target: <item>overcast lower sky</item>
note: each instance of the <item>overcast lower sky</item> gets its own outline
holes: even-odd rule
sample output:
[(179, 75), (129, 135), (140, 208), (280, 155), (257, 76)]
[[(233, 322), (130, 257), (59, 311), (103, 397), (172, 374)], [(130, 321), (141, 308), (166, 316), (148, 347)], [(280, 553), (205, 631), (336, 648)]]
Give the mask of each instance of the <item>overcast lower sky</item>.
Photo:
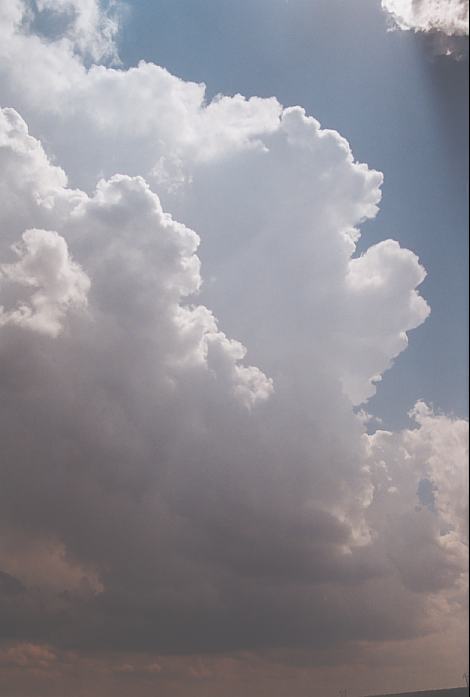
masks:
[(468, 475), (467, 368), (467, 159), (468, 1), (406, 0), (249, 0), (164, 0), (100, 4), (95, 0), (0, 0), (0, 388), (1, 486), (0, 493), (0, 693), (13, 697), (308, 697), (332, 697), (347, 687), (349, 696), (460, 685), (467, 664)]

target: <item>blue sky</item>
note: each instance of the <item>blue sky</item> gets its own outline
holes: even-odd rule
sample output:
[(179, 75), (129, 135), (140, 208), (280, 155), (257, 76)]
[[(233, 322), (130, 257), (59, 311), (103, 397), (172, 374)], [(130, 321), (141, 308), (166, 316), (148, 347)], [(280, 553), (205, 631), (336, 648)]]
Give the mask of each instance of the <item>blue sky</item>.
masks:
[(468, 105), (468, 62), (433, 56), (428, 38), (408, 32), (388, 31), (388, 20), (376, 0), (346, 3), (342, 0), (245, 0), (236, 4), (227, 0), (141, 0), (129, 3), (131, 8), (121, 40), (120, 53), (126, 67), (143, 59), (161, 64), (179, 77), (207, 84), (209, 98), (218, 93), (266, 96), (276, 96), (285, 106), (300, 104), (326, 127), (336, 129), (349, 140), (356, 158), (385, 173), (380, 216), (363, 227), (363, 248), (390, 236), (417, 253), (429, 274), (421, 289), (433, 312), (424, 325), (410, 334), (410, 345), (383, 380), (368, 409), (392, 429), (406, 424), (406, 411), (421, 397), (439, 409), (462, 416), (468, 414), (467, 387), (467, 280), (468, 246), (467, 227)]

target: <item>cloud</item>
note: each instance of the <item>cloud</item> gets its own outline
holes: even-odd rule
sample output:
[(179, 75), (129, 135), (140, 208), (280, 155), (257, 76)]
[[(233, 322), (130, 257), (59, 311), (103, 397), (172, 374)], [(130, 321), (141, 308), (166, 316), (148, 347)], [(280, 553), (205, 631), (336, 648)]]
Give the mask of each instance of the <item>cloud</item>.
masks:
[(394, 21), (402, 29), (420, 32), (440, 32), (448, 36), (468, 36), (469, 20), (469, 5), (468, 0), (382, 0), (382, 5), (385, 10), (390, 13)]
[(459, 60), (468, 55), (469, 11), (469, 0), (382, 0), (382, 7), (389, 15), (394, 27), (428, 35), (430, 39), (432, 52), (436, 55), (447, 55)]
[[(467, 505), (466, 497), (468, 486), (465, 473), (461, 465), (468, 452), (468, 428), (466, 422), (452, 419), (442, 415), (437, 415), (424, 403), (418, 402), (410, 414), (419, 427), (396, 435), (378, 430), (369, 440), (379, 477), (376, 481), (376, 500), (369, 511), (375, 517), (374, 526), (376, 530), (387, 520), (383, 529), (389, 541), (386, 545), (394, 559), (404, 584), (418, 592), (434, 591), (451, 586), (460, 578), (464, 589), (468, 549)], [(387, 498), (393, 508), (393, 521), (387, 514)], [(463, 606), (466, 602), (464, 590), (459, 599)], [(422, 494), (430, 489), (432, 493), (431, 499)]]
[(109, 0), (99, 3), (94, 0), (35, 0), (35, 3), (28, 3), (26, 13), (22, 13), (22, 6), (16, 2), (17, 15), (21, 14), (23, 21), (31, 32), (36, 32), (46, 40), (61, 38), (61, 42), (80, 54), (85, 60), (98, 61), (104, 59), (118, 61), (115, 41), (119, 28), (120, 18), (125, 6), (117, 0)]
[(0, 307), (0, 324), (15, 324), (55, 336), (62, 330), (61, 320), (69, 308), (85, 306), (89, 282), (88, 278), (70, 258), (65, 240), (56, 233), (44, 230), (31, 229), (23, 233), (21, 243), (12, 248), (20, 259), (16, 263), (4, 264), (0, 267), (0, 277), (3, 293), (7, 294), (9, 285), (35, 288), (28, 301), (19, 300), (14, 308), (7, 311)]
[[(367, 436), (355, 408), (373, 395), (381, 376), (407, 346), (407, 333), (425, 321), (430, 309), (417, 290), (426, 275), (416, 255), (389, 239), (356, 256), (361, 224), (377, 215), (383, 175), (354, 160), (348, 142), (297, 107), (284, 109), (275, 99), (219, 97), (208, 103), (203, 86), (185, 82), (151, 63), (126, 70), (91, 64), (80, 47), (106, 38), (106, 18), (94, 3), (73, 3), (74, 12), (85, 12), (84, 34), (70, 27), (71, 2), (39, 5), (66, 19), (53, 36), (40, 33), (25, 3), (17, 1), (0, 8), (1, 91), (10, 106), (0, 112), (1, 265), (0, 390), (2, 457), (0, 588), (3, 641), (58, 650), (151, 652), (176, 654), (305, 647), (320, 652), (354, 651), (363, 642), (410, 640), (431, 633), (460, 607), (464, 585), (465, 505), (455, 482), (464, 482), (467, 423), (439, 415), (418, 402), (411, 430)], [(144, 673), (161, 661), (149, 658)], [(195, 680), (207, 674), (196, 665)]]

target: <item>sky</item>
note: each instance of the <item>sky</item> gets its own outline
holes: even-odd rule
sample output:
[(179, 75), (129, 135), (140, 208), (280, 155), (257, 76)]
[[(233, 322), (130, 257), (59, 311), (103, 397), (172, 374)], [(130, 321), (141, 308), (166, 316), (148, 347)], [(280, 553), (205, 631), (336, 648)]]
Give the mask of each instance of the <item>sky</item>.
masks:
[(340, 0), (170, 0), (99, 3), (95, 0), (0, 0), (0, 387), (1, 487), (0, 503), (0, 692), (10, 697), (144, 697), (157, 694), (166, 697), (332, 697), (347, 688), (349, 697), (460, 685), (468, 665), (468, 448), (467, 365), (468, 5), (467, 1)]

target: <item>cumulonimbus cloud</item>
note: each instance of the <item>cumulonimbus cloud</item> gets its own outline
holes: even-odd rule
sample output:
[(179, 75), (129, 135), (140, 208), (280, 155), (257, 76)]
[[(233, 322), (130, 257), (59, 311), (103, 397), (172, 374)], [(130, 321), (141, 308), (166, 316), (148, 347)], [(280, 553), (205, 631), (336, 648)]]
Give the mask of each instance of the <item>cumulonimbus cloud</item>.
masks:
[[(2, 465), (5, 483), (0, 493), (3, 640), (47, 641), (59, 647), (146, 649), (177, 653), (301, 645), (320, 648), (418, 636), (434, 630), (448, 611), (464, 600), (466, 546), (462, 492), (467, 432), (465, 421), (447, 418), (418, 402), (409, 431), (368, 435), (355, 408), (373, 395), (382, 375), (407, 346), (407, 333), (425, 321), (430, 309), (417, 290), (426, 275), (416, 255), (389, 239), (356, 256), (361, 223), (377, 215), (383, 175), (355, 161), (348, 143), (297, 107), (285, 109), (274, 99), (219, 97), (207, 104), (203, 86), (185, 82), (149, 62), (128, 70), (88, 64), (83, 47), (108, 45), (109, 25), (95, 2), (36, 3), (36, 11), (78, 12), (59, 38), (38, 35), (32, 4), (17, 0), (0, 6), (0, 86), (7, 108), (0, 112), (1, 269), (0, 362)], [(57, 571), (57, 583), (50, 585), (37, 560)]]

